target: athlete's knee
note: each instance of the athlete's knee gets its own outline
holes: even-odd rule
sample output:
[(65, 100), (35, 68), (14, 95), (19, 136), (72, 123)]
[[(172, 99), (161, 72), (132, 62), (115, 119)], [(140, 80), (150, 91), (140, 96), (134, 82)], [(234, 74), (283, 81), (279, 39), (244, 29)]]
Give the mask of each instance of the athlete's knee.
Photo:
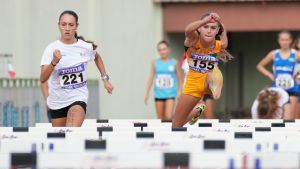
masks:
[(185, 122), (184, 123), (183, 118), (177, 117), (179, 116), (175, 114), (172, 120), (172, 127), (182, 127), (183, 126)]
[(172, 124), (173, 129), (174, 128), (179, 127), (181, 127), (185, 124), (179, 121), (174, 121), (173, 119)]
[(221, 93), (217, 93), (213, 94), (214, 101), (215, 100), (216, 100), (220, 99), (221, 95)]

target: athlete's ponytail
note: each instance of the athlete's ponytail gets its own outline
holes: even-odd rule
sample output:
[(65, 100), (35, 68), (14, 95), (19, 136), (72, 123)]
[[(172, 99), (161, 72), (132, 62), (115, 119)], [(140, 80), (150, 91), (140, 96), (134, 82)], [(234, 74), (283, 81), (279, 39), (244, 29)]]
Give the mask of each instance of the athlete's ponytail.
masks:
[(93, 41), (85, 40), (86, 39), (82, 36), (78, 36), (76, 31), (75, 36), (75, 38), (78, 39), (82, 40), (88, 43), (91, 43), (93, 47), (93, 50), (96, 50), (97, 46), (98, 47)]
[(218, 54), (217, 55), (218, 60), (219, 59), (225, 63), (233, 59), (235, 57), (229, 53), (226, 49), (222, 49), (220, 53)]
[(78, 41), (79, 38), (76, 30), (75, 35), (75, 37)]
[(264, 119), (271, 119), (275, 117), (275, 114), (280, 108), (277, 103), (280, 97), (278, 93), (278, 92), (271, 90), (265, 89), (258, 95), (258, 99), (257, 97), (259, 103), (257, 108), (258, 116), (259, 118)]

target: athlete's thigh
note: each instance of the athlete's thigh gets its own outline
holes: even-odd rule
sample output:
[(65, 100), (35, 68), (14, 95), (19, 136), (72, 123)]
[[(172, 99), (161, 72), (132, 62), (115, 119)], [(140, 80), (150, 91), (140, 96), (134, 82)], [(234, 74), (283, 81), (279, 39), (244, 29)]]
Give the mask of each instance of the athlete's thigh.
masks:
[(65, 127), (66, 126), (66, 122), (67, 118), (65, 117), (61, 118), (52, 118), (51, 121), (53, 127)]
[(79, 105), (74, 105), (72, 106), (71, 106), (68, 112), (67, 119), (67, 121), (66, 126), (69, 127), (80, 127), (82, 124), (85, 118), (85, 112), (84, 108)]
[(165, 118), (168, 119), (172, 119), (174, 111), (175, 101), (175, 99), (167, 99), (165, 105)]
[(164, 119), (165, 105), (165, 101), (161, 100), (156, 100), (155, 102), (155, 106), (158, 120), (159, 119)]
[(200, 98), (185, 94), (182, 94), (179, 99), (176, 107), (174, 116), (173, 121), (173, 127), (179, 127), (183, 126), (186, 122), (186, 120), (190, 113), (198, 102), (199, 102)]
[(213, 119), (214, 117), (214, 112), (213, 108), (214, 100), (212, 99), (207, 99), (205, 102), (206, 108), (204, 112), (204, 117), (207, 119)]
[(293, 116), (293, 118), (295, 118), (296, 108), (297, 110), (298, 97), (297, 96), (293, 96), (293, 95), (289, 97), (290, 99), (291, 108), (291, 112)]

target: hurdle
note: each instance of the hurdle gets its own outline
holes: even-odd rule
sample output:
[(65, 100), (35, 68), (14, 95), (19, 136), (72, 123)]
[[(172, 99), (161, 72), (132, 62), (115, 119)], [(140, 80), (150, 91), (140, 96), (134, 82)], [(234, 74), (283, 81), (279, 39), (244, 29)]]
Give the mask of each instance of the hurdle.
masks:
[[(34, 127), (16, 127), (0, 128), (0, 168), (8, 168), (13, 165), (19, 166), (32, 164), (38, 168), (130, 168), (164, 168), (170, 166), (179, 166), (191, 168), (274, 168), (299, 168), (300, 139), (299, 130), (300, 124), (298, 120), (293, 121), (275, 120), (199, 120), (196, 124), (192, 125), (188, 124), (180, 128), (172, 128), (170, 121), (135, 119), (122, 120), (90, 119), (86, 119), (82, 127), (53, 127), (48, 123), (39, 123)], [(22, 164), (19, 159), (28, 159), (26, 163)], [(56, 162), (49, 162), (49, 159)], [(145, 159), (151, 159), (146, 162)]]

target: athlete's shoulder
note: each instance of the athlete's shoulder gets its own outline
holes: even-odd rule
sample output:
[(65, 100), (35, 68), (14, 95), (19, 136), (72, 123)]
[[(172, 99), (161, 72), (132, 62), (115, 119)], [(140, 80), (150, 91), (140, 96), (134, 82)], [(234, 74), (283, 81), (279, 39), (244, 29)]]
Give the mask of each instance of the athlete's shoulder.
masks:
[(296, 50), (295, 49), (296, 56), (300, 57), (300, 51)]
[(215, 40), (215, 50), (220, 51), (222, 50), (222, 45), (221, 40)]
[(293, 54), (294, 54), (298, 55), (299, 53), (300, 52), (295, 49), (293, 47), (291, 50), (292, 55)]
[(85, 48), (89, 49), (93, 49), (93, 47), (92, 43), (90, 43), (80, 39), (78, 39), (78, 45)]
[(53, 50), (58, 49), (59, 45), (59, 40), (56, 40), (50, 43), (46, 46), (45, 51), (49, 51)]
[(156, 62), (159, 62), (159, 58), (155, 59), (153, 59), (151, 63), (154, 65), (158, 63)]
[(281, 51), (278, 49), (273, 49), (275, 50), (271, 50), (268, 54), (267, 57), (274, 58), (276, 54), (277, 53)]
[(60, 43), (60, 41), (58, 40), (56, 40), (52, 42), (47, 45), (47, 49), (49, 47), (54, 47), (59, 45)]
[(277, 53), (280, 53), (280, 49), (274, 49), (269, 52), (271, 53), (275, 53), (273, 54)]

